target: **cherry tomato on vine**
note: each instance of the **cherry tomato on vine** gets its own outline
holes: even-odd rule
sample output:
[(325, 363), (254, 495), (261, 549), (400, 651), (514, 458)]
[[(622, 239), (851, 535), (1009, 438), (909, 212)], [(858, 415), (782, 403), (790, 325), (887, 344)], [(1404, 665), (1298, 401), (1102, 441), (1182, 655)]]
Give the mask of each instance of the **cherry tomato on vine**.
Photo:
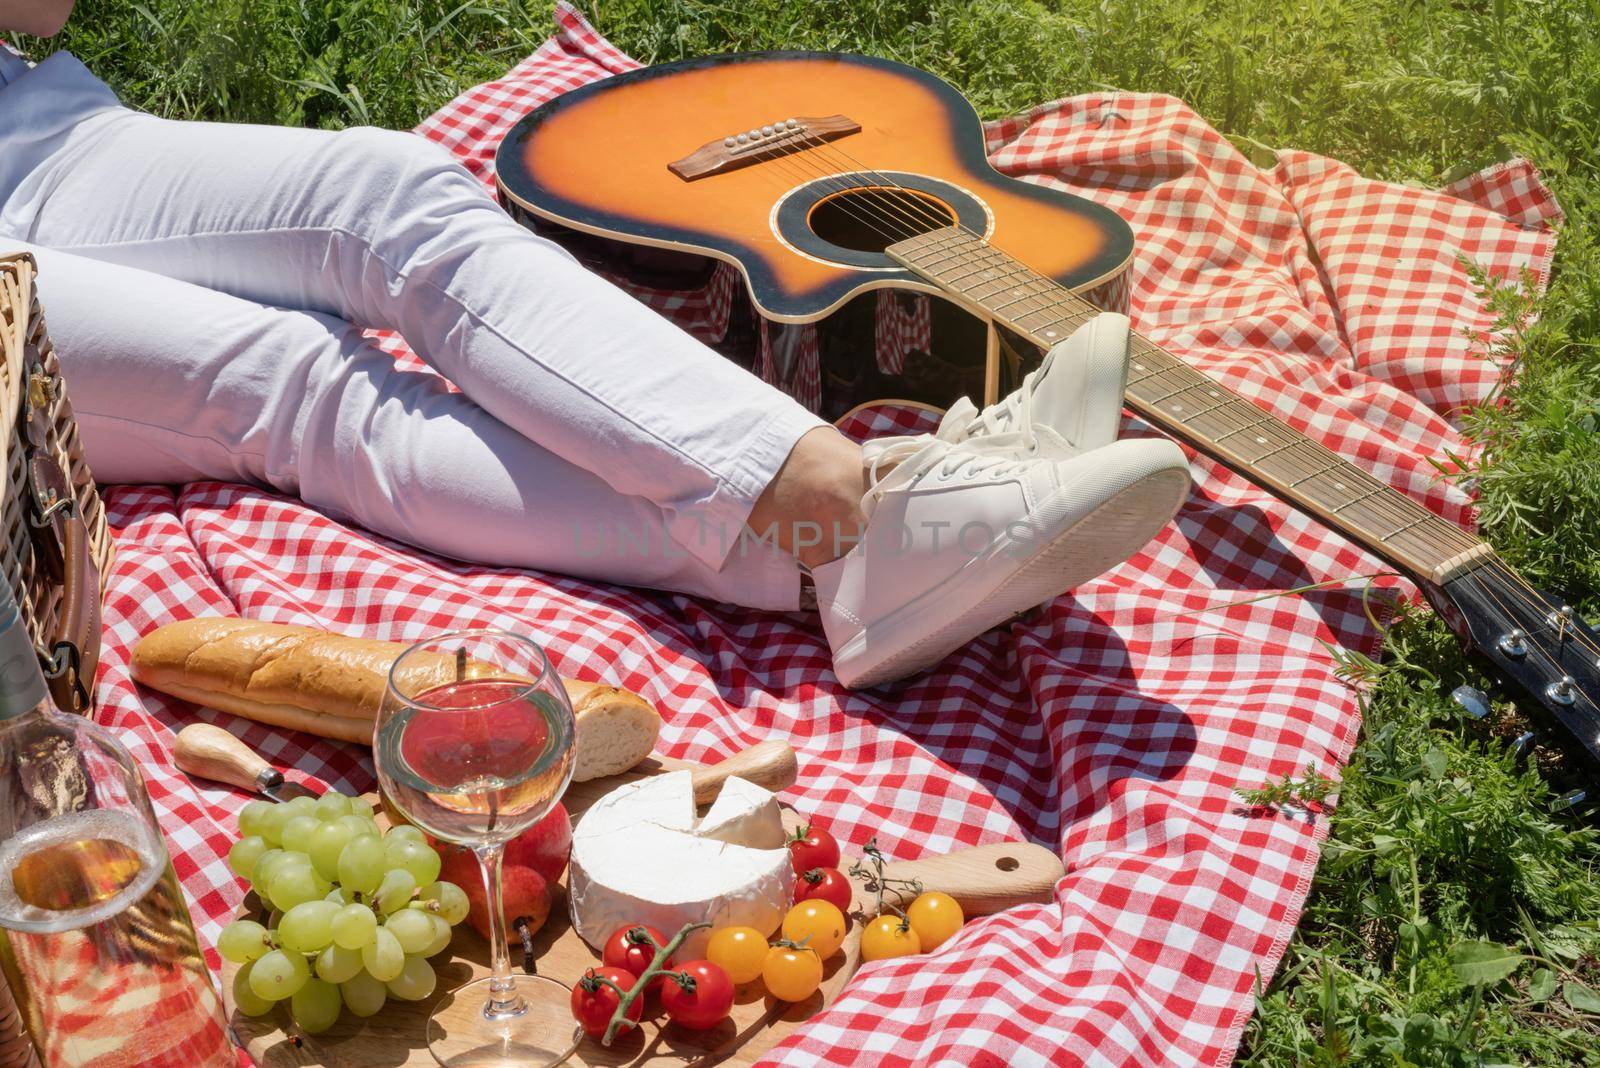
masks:
[(785, 940), (802, 944), (816, 952), (820, 959), (827, 959), (837, 951), (844, 941), (846, 924), (843, 912), (829, 901), (818, 899), (810, 899), (794, 905), (788, 912), (782, 922), (782, 935)]
[(734, 1001), (734, 985), (726, 971), (708, 959), (687, 962), (667, 976), (661, 992), (662, 1003), (673, 1022), (691, 1030), (705, 1030), (716, 1026), (727, 1017)]
[[(669, 940), (657, 929), (643, 925), (633, 924), (617, 928), (605, 941), (602, 951), (602, 963), (607, 966), (624, 970), (636, 977), (641, 976), (654, 960), (656, 950), (649, 939), (655, 939), (655, 945), (665, 946)], [(652, 981), (651, 990), (660, 990), (660, 978)], [(664, 962), (664, 967), (672, 967), (670, 958)]]
[(863, 961), (873, 961), (919, 954), (922, 950), (919, 935), (909, 922), (894, 914), (883, 914), (868, 923), (862, 934), (861, 952)]
[(808, 947), (802, 948), (775, 946), (768, 950), (762, 973), (768, 993), (778, 1000), (789, 1002), (803, 1002), (816, 991), (821, 982), (823, 969), (820, 956)]
[(840, 848), (834, 837), (827, 831), (813, 824), (799, 827), (789, 841), (792, 863), (796, 874), (802, 874), (815, 868), (837, 868), (841, 858)]
[(939, 892), (926, 892), (919, 895), (907, 909), (907, 916), (913, 929), (918, 936), (922, 952), (932, 951), (959, 931), (964, 923), (964, 916), (959, 904), (949, 895)]
[(768, 949), (766, 937), (758, 929), (746, 926), (734, 926), (715, 930), (707, 945), (706, 957), (724, 969), (733, 983), (740, 984), (750, 982), (760, 977)]
[[(621, 1000), (618, 992), (599, 980), (607, 980), (625, 993), (635, 985), (635, 976), (623, 969), (612, 967), (589, 968), (583, 977), (574, 985), (571, 996), (572, 1014), (589, 1035), (603, 1036)], [(629, 1007), (627, 1018), (636, 1022), (642, 1017), (643, 999), (635, 999)], [(629, 1025), (620, 1029), (625, 1032), (629, 1029)]]
[(853, 894), (853, 889), (847, 877), (834, 867), (809, 868), (796, 878), (794, 897), (795, 903), (815, 899), (830, 902), (843, 913), (848, 910)]

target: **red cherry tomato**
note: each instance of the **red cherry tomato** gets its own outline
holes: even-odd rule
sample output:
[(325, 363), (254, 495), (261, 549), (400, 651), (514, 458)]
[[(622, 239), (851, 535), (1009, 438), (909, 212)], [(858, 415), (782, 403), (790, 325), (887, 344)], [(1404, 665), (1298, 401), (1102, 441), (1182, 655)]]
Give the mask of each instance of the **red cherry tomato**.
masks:
[(848, 879), (834, 867), (808, 869), (798, 877), (795, 884), (794, 900), (795, 904), (812, 899), (827, 901), (833, 904), (843, 913), (848, 913), (853, 894), (853, 889)]
[(840, 848), (834, 837), (826, 830), (814, 825), (806, 825), (797, 829), (789, 842), (792, 864), (796, 874), (803, 874), (815, 868), (837, 868), (841, 858)]
[[(602, 953), (602, 963), (607, 966), (624, 970), (636, 977), (642, 975), (654, 960), (656, 949), (648, 939), (655, 939), (655, 945), (665, 946), (669, 940), (656, 928), (635, 924), (617, 928), (604, 943)], [(661, 981), (659, 977), (649, 986), (652, 991), (659, 990)], [(670, 957), (663, 965), (671, 968)]]
[[(608, 980), (625, 993), (635, 985), (635, 976), (619, 967), (589, 968), (572, 990), (571, 1007), (573, 1015), (588, 1034), (598, 1037), (603, 1036), (621, 1000), (616, 990), (599, 980)], [(642, 1017), (643, 999), (635, 999), (628, 1009), (627, 1018), (636, 1021)], [(629, 1028), (625, 1026), (620, 1030), (625, 1033)]]
[(734, 1001), (734, 986), (724, 968), (708, 960), (689, 961), (667, 978), (662, 990), (662, 1003), (673, 1022), (692, 1030), (703, 1030), (715, 1027), (728, 1016)]

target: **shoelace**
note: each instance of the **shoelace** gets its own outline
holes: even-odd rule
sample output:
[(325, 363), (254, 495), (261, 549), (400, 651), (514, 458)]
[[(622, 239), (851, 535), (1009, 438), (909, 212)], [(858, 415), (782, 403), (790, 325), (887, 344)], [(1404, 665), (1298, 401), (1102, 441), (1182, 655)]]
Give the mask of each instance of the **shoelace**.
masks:
[(946, 480), (965, 468), (975, 475), (990, 471), (998, 475), (1018, 470), (1030, 463), (1038, 450), (1038, 438), (1031, 411), (1036, 381), (1049, 367), (1049, 360), (1023, 378), (1022, 386), (1005, 398), (981, 411), (969, 397), (961, 397), (947, 410), (933, 434), (886, 437), (868, 442), (862, 449), (868, 475), (868, 487), (862, 501), (863, 511), (870, 515), (873, 505), (886, 493), (910, 482), (930, 463), (938, 464), (933, 477)]
[(868, 486), (862, 500), (863, 511), (870, 516), (874, 505), (887, 493), (909, 483), (932, 467), (932, 476), (945, 481), (964, 470), (976, 476), (988, 472), (1001, 476), (1020, 470), (1035, 462), (1032, 454), (1038, 449), (1033, 434), (1019, 432), (991, 433), (979, 438), (969, 438), (966, 433), (976, 406), (964, 398), (946, 414), (935, 433), (879, 438), (863, 445), (863, 458), (867, 468)]
[(942, 437), (946, 424), (953, 421), (958, 432), (947, 440), (964, 441), (977, 436), (989, 436), (1015, 432), (1022, 435), (1030, 448), (1035, 437), (1032, 409), (1032, 402), (1037, 381), (1046, 373), (1050, 362), (1048, 358), (1039, 367), (1025, 376), (1020, 387), (998, 402), (980, 411), (969, 398), (963, 397), (949, 408), (939, 428)]

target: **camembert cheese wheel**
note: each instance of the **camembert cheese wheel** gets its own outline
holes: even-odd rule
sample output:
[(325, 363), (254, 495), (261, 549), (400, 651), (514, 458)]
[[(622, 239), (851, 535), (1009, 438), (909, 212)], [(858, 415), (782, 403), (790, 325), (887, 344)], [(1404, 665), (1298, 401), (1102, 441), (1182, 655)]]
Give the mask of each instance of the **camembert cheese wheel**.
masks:
[[(596, 950), (617, 927), (638, 922), (653, 926), (669, 937), (690, 922), (751, 926), (768, 935), (777, 930), (792, 900), (794, 877), (777, 801), (771, 792), (734, 776), (727, 780), (704, 820), (696, 820), (691, 773), (684, 771), (651, 777), (617, 788), (590, 807), (573, 832), (570, 860), (569, 897), (574, 928)], [(702, 956), (711, 930), (695, 931), (676, 955), (685, 960)]]

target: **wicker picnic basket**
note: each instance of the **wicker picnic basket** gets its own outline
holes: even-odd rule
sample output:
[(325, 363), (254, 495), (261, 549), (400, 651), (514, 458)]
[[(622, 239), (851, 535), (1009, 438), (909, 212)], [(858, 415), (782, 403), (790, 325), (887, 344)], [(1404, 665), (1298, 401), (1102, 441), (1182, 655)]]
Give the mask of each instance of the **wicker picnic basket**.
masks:
[(0, 409), (10, 426), (5, 442), (5, 482), (0, 504), (0, 567), (27, 620), (57, 704), (65, 711), (87, 712), (90, 707), (100, 642), (100, 594), (113, 549), (102, 504), (88, 466), (35, 286), (36, 264), (31, 254), (0, 256)]
[[(31, 254), (0, 255), (0, 409), (10, 429), (0, 431), (5, 450), (4, 484), (0, 499), (0, 570), (15, 596), (45, 670), (53, 700), (63, 711), (89, 712), (101, 639), (100, 597), (112, 550), (103, 507), (90, 473), (35, 287), (36, 264)], [(38, 1068), (39, 1060), (8, 985), (0, 976), (0, 1068)]]

